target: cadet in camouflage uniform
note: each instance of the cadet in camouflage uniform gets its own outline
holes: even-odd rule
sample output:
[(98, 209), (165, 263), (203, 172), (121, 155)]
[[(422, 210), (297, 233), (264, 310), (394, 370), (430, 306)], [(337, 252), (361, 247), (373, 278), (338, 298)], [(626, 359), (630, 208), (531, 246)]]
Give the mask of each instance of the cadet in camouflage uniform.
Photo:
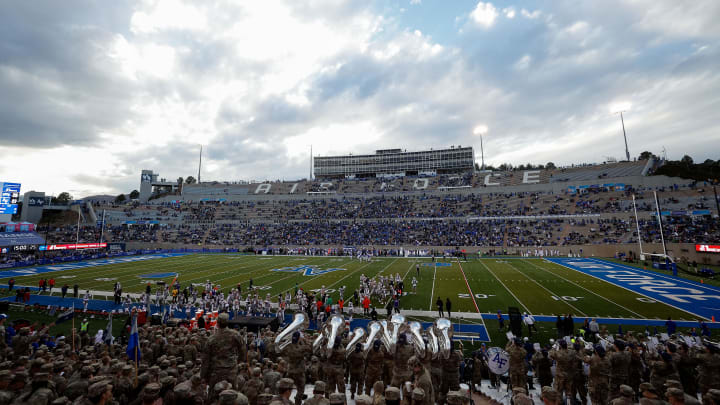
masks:
[(532, 358), (532, 364), (539, 381), (540, 387), (551, 386), (553, 381), (552, 370), (552, 361), (549, 359), (547, 350), (544, 349), (540, 351), (536, 351)]
[(207, 381), (210, 386), (214, 386), (217, 382), (225, 380), (232, 384), (236, 384), (238, 368), (238, 361), (245, 358), (245, 350), (246, 344), (237, 331), (228, 328), (229, 316), (227, 313), (223, 313), (218, 316), (217, 323), (218, 327), (217, 331), (210, 338), (203, 353), (201, 376)]
[(634, 403), (633, 399), (634, 395), (634, 390), (630, 386), (622, 384), (620, 387), (620, 396), (610, 402), (613, 405), (633, 405)]
[(17, 403), (38, 404), (49, 404), (58, 396), (51, 387), (48, 373), (40, 372), (34, 375), (31, 382), (31, 390), (17, 398)]
[(277, 370), (277, 366), (271, 363), (269, 366), (269, 370), (264, 373), (262, 378), (265, 386), (266, 387), (270, 388), (272, 394), (277, 395), (278, 393), (278, 387), (277, 382), (283, 377)]
[(548, 356), (556, 362), (556, 371), (554, 384), (554, 388), (562, 398), (563, 393), (569, 398), (573, 395), (572, 386), (575, 370), (575, 361), (576, 355), (573, 349), (567, 349), (567, 342), (564, 340), (559, 340), (559, 349), (553, 349)]
[(332, 394), (336, 390), (341, 393), (345, 394), (344, 369), (345, 353), (346, 353), (345, 349), (342, 345), (342, 341), (340, 336), (337, 336), (333, 346), (327, 358), (326, 369), (325, 368), (328, 385), (328, 393)]
[(513, 388), (519, 387), (527, 391), (527, 369), (525, 359), (527, 355), (527, 351), (522, 346), (522, 342), (516, 338), (517, 339), (508, 341), (505, 349), (509, 356), (509, 369), (510, 383)]
[[(278, 401), (285, 405), (292, 405), (292, 402), (289, 400), (294, 384), (293, 380), (289, 378), (281, 378), (277, 383), (277, 387), (276, 389), (278, 393), (275, 397), (273, 397), (272, 401)], [(302, 396), (302, 392), (297, 391), (299, 392), (295, 395)]]
[(620, 396), (619, 389), (620, 385), (628, 382), (628, 377), (631, 360), (631, 354), (625, 350), (625, 343), (621, 340), (615, 340), (612, 351), (606, 355), (611, 364), (610, 385), (610, 400)]
[(408, 361), (408, 368), (412, 371), (413, 381), (413, 387), (416, 389), (420, 389), (423, 391), (423, 395), (422, 399), (416, 399), (413, 392), (413, 405), (433, 405), (435, 402), (435, 397), (432, 384), (432, 380), (428, 371), (422, 364), (421, 360), (415, 356), (412, 356)]
[(370, 395), (370, 391), (373, 385), (376, 381), (381, 381), (382, 375), (383, 363), (385, 355), (384, 351), (381, 347), (381, 340), (374, 340), (372, 349), (369, 350), (366, 356), (365, 386), (365, 393)]
[(354, 350), (348, 357), (347, 362), (349, 371), (351, 399), (354, 399), (356, 394), (362, 394), (363, 390), (365, 359), (365, 355), (362, 350), (362, 343), (356, 343)]
[(288, 363), (289, 365), (287, 376), (293, 380), (300, 395), (295, 396), (295, 404), (300, 405), (302, 402), (302, 392), (304, 392), (305, 384), (305, 358), (310, 355), (311, 351), (309, 347), (301, 337), (299, 332), (294, 332), (291, 339), (291, 344), (287, 345), (282, 352), (282, 355)]
[(720, 361), (720, 351), (717, 347), (710, 343), (706, 343), (705, 346), (704, 351), (695, 356), (698, 366), (698, 386), (703, 396), (711, 389), (720, 389)]
[(327, 398), (325, 398), (326, 386), (323, 381), (316, 381), (314, 385), (313, 392), (313, 396), (305, 401), (302, 405), (329, 405), (329, 402)]
[(584, 361), (589, 364), (589, 373), (588, 380), (590, 397), (593, 405), (602, 405), (607, 404), (609, 395), (610, 361), (605, 357), (606, 353), (601, 345), (595, 345), (593, 355), (585, 357)]
[(574, 361), (575, 365), (575, 371), (573, 381), (573, 392), (572, 397), (574, 398), (579, 395), (582, 405), (586, 405), (587, 401), (588, 392), (586, 387), (587, 379), (584, 373), (584, 366), (583, 361), (581, 357), (581, 353), (582, 347), (578, 342), (573, 345), (576, 355), (576, 357)]
[(395, 346), (393, 357), (393, 364), (391, 384), (392, 386), (401, 387), (403, 383), (410, 380), (412, 374), (408, 367), (408, 360), (414, 355), (414, 349), (412, 345), (408, 344), (406, 335), (404, 333), (399, 335), (397, 343)]
[(435, 398), (439, 401), (443, 400), (448, 391), (453, 390), (459, 390), (459, 368), (460, 364), (463, 360), (462, 352), (458, 350), (459, 346), (459, 342), (454, 342), (452, 347), (456, 350), (451, 350), (447, 359), (442, 359), (442, 379), (439, 393), (435, 393)]
[(252, 369), (252, 376), (246, 385), (246, 389), (245, 394), (248, 398), (250, 405), (256, 405), (258, 396), (262, 392), (265, 387), (263, 382), (261, 378), (261, 370), (258, 366)]

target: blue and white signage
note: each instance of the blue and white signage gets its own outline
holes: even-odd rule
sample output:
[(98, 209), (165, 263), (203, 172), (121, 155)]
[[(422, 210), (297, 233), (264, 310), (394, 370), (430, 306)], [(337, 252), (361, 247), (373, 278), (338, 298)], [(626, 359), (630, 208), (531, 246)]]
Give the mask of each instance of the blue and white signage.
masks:
[(600, 279), (655, 300), (707, 319), (720, 316), (720, 289), (703, 284), (633, 267), (597, 259), (561, 258), (550, 258), (546, 260)]
[(0, 214), (17, 214), (18, 204), (20, 194), (20, 190), (21, 184), (17, 183), (6, 183), (0, 182)]
[(300, 265), (302, 266), (287, 267), (272, 269), (272, 271), (279, 272), (291, 272), (300, 273), (304, 276), (315, 276), (324, 274), (336, 271), (344, 271), (347, 269), (341, 268), (337, 268), (321, 269), (317, 266), (309, 265)]

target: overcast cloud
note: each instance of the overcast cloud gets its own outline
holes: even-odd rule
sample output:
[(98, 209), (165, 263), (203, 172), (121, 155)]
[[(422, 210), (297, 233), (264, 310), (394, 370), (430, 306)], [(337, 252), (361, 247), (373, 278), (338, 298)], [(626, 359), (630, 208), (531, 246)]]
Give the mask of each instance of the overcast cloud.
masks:
[(720, 47), (720, 1), (708, 0), (686, 2), (645, 0), (588, 2), (564, 1), (473, 2), (469, 1), (260, 1), (13, 1), (0, 2), (0, 181), (22, 181), (24, 192), (32, 189), (56, 194), (68, 190), (76, 196), (125, 192), (139, 187), (140, 170), (151, 169), (168, 179), (197, 175), (198, 144), (204, 144), (203, 180), (296, 179), (308, 176), (310, 144), (316, 154), (368, 153), (385, 148), (423, 149), (459, 145), (480, 146), (472, 128), (486, 124), (486, 163), (566, 163), (601, 162), (607, 157), (624, 158), (622, 130), (613, 106), (624, 104), (628, 141), (632, 158), (647, 149), (659, 155), (664, 146), (671, 160), (688, 154), (699, 160), (720, 158)]

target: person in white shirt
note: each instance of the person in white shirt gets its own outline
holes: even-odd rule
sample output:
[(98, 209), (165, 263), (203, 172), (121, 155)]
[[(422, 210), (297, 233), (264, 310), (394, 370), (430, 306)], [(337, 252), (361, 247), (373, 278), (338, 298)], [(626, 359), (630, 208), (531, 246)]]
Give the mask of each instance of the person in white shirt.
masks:
[(524, 318), (523, 320), (525, 324), (526, 324), (528, 328), (528, 332), (530, 337), (532, 336), (533, 330), (537, 333), (537, 329), (535, 325), (535, 321), (534, 317), (526, 312), (523, 313)]

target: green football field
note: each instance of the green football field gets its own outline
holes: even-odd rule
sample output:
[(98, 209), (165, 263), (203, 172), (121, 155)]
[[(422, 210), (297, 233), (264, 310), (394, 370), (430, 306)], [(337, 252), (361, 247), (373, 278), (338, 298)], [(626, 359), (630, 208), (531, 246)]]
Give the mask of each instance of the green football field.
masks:
[[(307, 291), (325, 287), (337, 300), (339, 287), (346, 286), (346, 299), (358, 286), (361, 273), (369, 277), (399, 274), (404, 280), (407, 293), (401, 300), (401, 309), (436, 311), (435, 302), (439, 298), (452, 300), (453, 312), (506, 313), (509, 306), (538, 315), (572, 314), (578, 317), (596, 317), (661, 319), (696, 320), (696, 316), (662, 303), (646, 299), (641, 295), (556, 264), (541, 259), (493, 258), (464, 261), (453, 259), (439, 259), (439, 263), (432, 263), (430, 259), (376, 258), (368, 263), (345, 257), (251, 256), (227, 254), (190, 254), (171, 257), (87, 267), (15, 278), (17, 285), (37, 286), (39, 278), (56, 278), (56, 295), (60, 286), (78, 284), (81, 290), (112, 291), (115, 281), (122, 283), (123, 292), (143, 292), (148, 281), (154, 283), (161, 280), (171, 283), (175, 273), (183, 287), (191, 283), (202, 285), (208, 280), (220, 285), (225, 292), (241, 283), (245, 293), (251, 279), (263, 295), (270, 293), (274, 300), (279, 293), (294, 290), (295, 285)], [(417, 292), (412, 292), (412, 277), (418, 278)], [(380, 313), (384, 312), (385, 302), (374, 302)], [(0, 283), (6, 284), (9, 278), (2, 278)], [(419, 277), (415, 272), (420, 266)]]

